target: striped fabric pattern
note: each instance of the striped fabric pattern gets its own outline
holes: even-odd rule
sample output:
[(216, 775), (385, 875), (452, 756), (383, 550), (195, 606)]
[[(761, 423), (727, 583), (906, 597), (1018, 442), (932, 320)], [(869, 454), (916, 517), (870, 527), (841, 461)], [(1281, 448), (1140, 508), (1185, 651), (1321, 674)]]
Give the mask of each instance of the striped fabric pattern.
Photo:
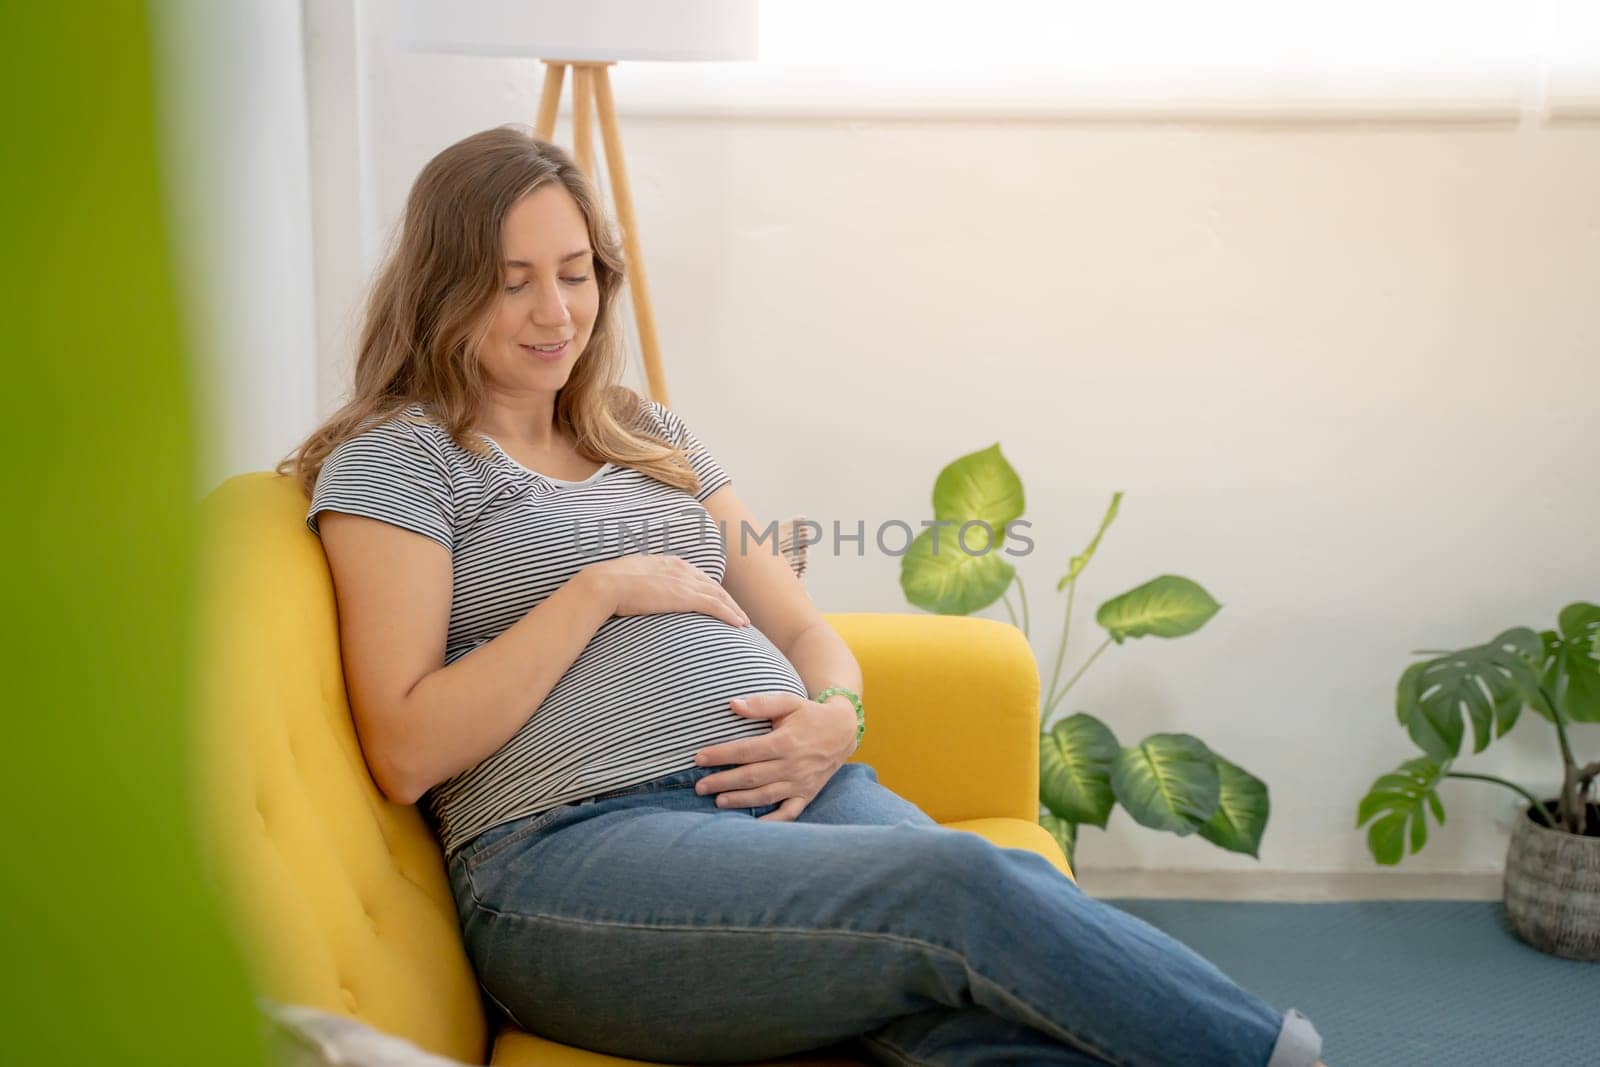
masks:
[(805, 521), (805, 516), (797, 515), (791, 519), (780, 522), (778, 529), (778, 547), (797, 577), (803, 578), (807, 563), (807, 543), (800, 535), (799, 525)]
[[(452, 554), (453, 592), (444, 659), (448, 666), (498, 637), (587, 565), (639, 551), (680, 555), (720, 583), (727, 569), (724, 539), (702, 502), (731, 479), (678, 416), (656, 401), (645, 401), (651, 429), (687, 450), (701, 487), (693, 496), (626, 466), (608, 464), (580, 483), (555, 481), (523, 467), (496, 446), (484, 457), (460, 448), (418, 405), (343, 442), (329, 455), (317, 479), (306, 523), (316, 534), (318, 513), (329, 509), (378, 519), (432, 539)], [(449, 856), (485, 829), (569, 802), (692, 767), (695, 752), (709, 745), (771, 731), (771, 721), (741, 717), (728, 707), (732, 697), (783, 690), (807, 697), (805, 686), (787, 658), (755, 627), (734, 627), (702, 612), (611, 616), (516, 733), (498, 751), (430, 789), (420, 803)], [(792, 520), (779, 526), (790, 542), (784, 555), (798, 575), (805, 567), (804, 549)]]

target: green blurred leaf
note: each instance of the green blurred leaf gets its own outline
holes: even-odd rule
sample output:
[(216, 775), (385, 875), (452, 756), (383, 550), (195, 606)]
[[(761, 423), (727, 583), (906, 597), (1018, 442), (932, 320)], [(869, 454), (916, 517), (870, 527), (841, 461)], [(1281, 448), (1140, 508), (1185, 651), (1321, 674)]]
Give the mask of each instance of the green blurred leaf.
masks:
[(1095, 618), (1119, 645), (1127, 638), (1151, 635), (1170, 638), (1186, 635), (1199, 629), (1220, 609), (1220, 605), (1198, 584), (1182, 576), (1163, 575), (1102, 604)]
[(1221, 756), (1215, 756), (1220, 785), (1219, 802), (1214, 815), (1198, 829), (1201, 836), (1225, 849), (1259, 858), (1259, 847), (1269, 815), (1269, 797), (1265, 783)]
[(1402, 812), (1394, 812), (1373, 823), (1368, 832), (1368, 841), (1369, 849), (1378, 863), (1386, 865), (1396, 865), (1404, 854), (1404, 845), (1407, 816)]
[(1410, 836), (1411, 846), (1411, 851), (1414, 855), (1425, 845), (1427, 836), (1426, 829), (1426, 817), (1420, 815), (1411, 821), (1410, 826), (1411, 832)]
[(1356, 824), (1358, 828), (1369, 820), (1377, 818), (1368, 831), (1368, 847), (1377, 863), (1394, 866), (1404, 855), (1408, 830), (1412, 854), (1421, 850), (1427, 840), (1426, 811), (1431, 809), (1440, 825), (1444, 823), (1444, 809), (1435, 789), (1449, 768), (1449, 762), (1436, 763), (1425, 757), (1415, 757), (1405, 761), (1397, 771), (1380, 776), (1358, 806)]
[(1063, 591), (1069, 583), (1079, 575), (1092, 559), (1103, 535), (1118, 513), (1122, 492), (1118, 491), (1114, 494), (1100, 525), (1088, 546), (1082, 554), (1072, 557), (1067, 574), (1058, 581), (1057, 592)]
[(953, 615), (966, 615), (990, 605), (1002, 595), (1013, 579), (1014, 567), (1003, 559), (999, 541), (984, 555), (969, 555), (956, 541), (954, 528), (939, 530), (937, 549), (934, 544), (935, 530), (929, 527), (916, 536), (901, 561), (900, 585), (909, 603), (928, 611)]
[(1397, 684), (1397, 718), (1418, 746), (1437, 762), (1458, 757), (1464, 732), (1463, 711), (1473, 725), (1475, 753), (1483, 751), (1493, 737), (1501, 736), (1515, 724), (1523, 705), (1538, 690), (1534, 667), (1542, 657), (1541, 637), (1525, 627), (1505, 631), (1491, 642), (1410, 665)]
[(1546, 688), (1568, 719), (1580, 722), (1600, 722), (1600, 605), (1577, 602), (1564, 607), (1559, 616), (1560, 639), (1550, 651)]
[(946, 466), (936, 478), (933, 493), (934, 518), (959, 523), (975, 520), (987, 522), (998, 536), (1003, 536), (1006, 524), (1022, 515), (1024, 508), (1024, 492), (1019, 476), (1002, 454), (997, 443), (987, 448), (959, 458)]
[(1220, 799), (1220, 782), (1215, 757), (1200, 739), (1187, 734), (1163, 733), (1151, 735), (1137, 746), (1123, 749), (1113, 765), (1111, 781), (1116, 798), (1137, 822), (1151, 828), (1171, 831), (1183, 837), (1195, 832), (1214, 815)]
[(1113, 732), (1093, 716), (1079, 712), (1064, 718), (1041, 737), (1040, 799), (1051, 812), (1065, 820), (1105, 827), (1115, 800), (1110, 781), (1111, 769), (1120, 751), (1120, 746)]
[(1530, 665), (1538, 677), (1538, 688), (1526, 695), (1527, 703), (1535, 712), (1548, 721), (1554, 723), (1556, 714), (1546, 698), (1547, 693), (1552, 697), (1560, 687), (1561, 675), (1561, 650), (1563, 638), (1557, 631), (1548, 629), (1540, 632), (1541, 654), (1540, 659)]
[[(11, 816), (0, 871), (0, 943), (5, 946), (3, 1063), (97, 1067), (248, 1067), (265, 1062), (263, 1025), (231, 912), (218, 897), (217, 860), (195, 832), (199, 811), (219, 800), (199, 793), (194, 768), (197, 560), (204, 546), (196, 511), (201, 457), (225, 454), (224, 441), (198, 438), (200, 415), (219, 427), (228, 413), (191, 375), (224, 370), (185, 348), (186, 330), (214, 309), (183, 306), (171, 257), (186, 244), (165, 214), (174, 206), (169, 116), (157, 113), (158, 84), (175, 76), (152, 65), (170, 50), (174, 6), (114, 0), (92, 4), (7, 3), (0, 52), (0, 125), (8, 159), (0, 171), (0, 203), (5, 204), (8, 391), (14, 402), (6, 422), (12, 565), (0, 635), (6, 652), (6, 739), (0, 758), (0, 807)], [(239, 832), (265, 853), (268, 838), (240, 819)], [(219, 24), (269, 22), (255, 12)], [(272, 602), (239, 610), (286, 610)], [(239, 257), (267, 251), (240, 246)]]

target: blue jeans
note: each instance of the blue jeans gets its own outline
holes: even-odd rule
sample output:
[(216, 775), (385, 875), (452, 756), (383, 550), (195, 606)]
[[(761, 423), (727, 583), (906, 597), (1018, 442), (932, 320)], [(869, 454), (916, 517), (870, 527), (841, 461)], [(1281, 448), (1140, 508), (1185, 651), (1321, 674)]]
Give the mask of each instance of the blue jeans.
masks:
[(486, 994), (518, 1027), (562, 1043), (637, 1059), (703, 1064), (739, 1063), (839, 1044), (874, 1062), (903, 1065), (1063, 1064), (1312, 1066), (1320, 1056), (1321, 1039), (1303, 1014), (1276, 1010), (1191, 950), (1138, 918), (1089, 897), (1044, 858), (1028, 850), (999, 847), (973, 833), (941, 827), (919, 808), (880, 785), (871, 766), (855, 762), (842, 767), (795, 821), (757, 821), (777, 806), (721, 809), (693, 783), (728, 767), (693, 768), (490, 828), (452, 856), (448, 871), (469, 956)]

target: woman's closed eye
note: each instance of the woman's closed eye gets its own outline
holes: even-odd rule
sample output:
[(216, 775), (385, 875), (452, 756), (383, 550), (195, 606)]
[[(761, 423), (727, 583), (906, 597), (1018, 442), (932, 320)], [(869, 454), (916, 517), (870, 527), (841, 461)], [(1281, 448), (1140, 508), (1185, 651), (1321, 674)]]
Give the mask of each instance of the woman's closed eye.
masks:
[[(561, 280), (569, 284), (581, 284), (589, 280), (589, 276), (573, 276), (563, 277)], [(525, 281), (514, 285), (505, 287), (505, 292), (509, 294), (516, 293), (525, 288), (527, 284)]]

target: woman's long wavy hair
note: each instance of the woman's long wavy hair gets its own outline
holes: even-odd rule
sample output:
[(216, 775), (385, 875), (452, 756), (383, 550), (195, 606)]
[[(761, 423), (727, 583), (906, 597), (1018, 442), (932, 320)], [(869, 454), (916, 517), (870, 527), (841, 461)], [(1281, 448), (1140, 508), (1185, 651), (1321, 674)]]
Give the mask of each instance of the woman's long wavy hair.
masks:
[(473, 428), (484, 406), (485, 388), (477, 353), (502, 293), (502, 224), (519, 199), (548, 184), (559, 181), (573, 197), (585, 217), (600, 294), (592, 336), (555, 399), (555, 428), (570, 435), (583, 458), (629, 466), (692, 494), (699, 482), (683, 451), (660, 438), (644, 419), (645, 399), (620, 382), (625, 358), (620, 342), (618, 302), (625, 275), (624, 253), (591, 183), (566, 152), (512, 125), (471, 135), (440, 152), (422, 169), (409, 195), (398, 243), (382, 268), (367, 303), (350, 399), (275, 467), (278, 474), (295, 477), (309, 497), (326, 456), (346, 439), (420, 401), (460, 447), (483, 456), (491, 451)]

